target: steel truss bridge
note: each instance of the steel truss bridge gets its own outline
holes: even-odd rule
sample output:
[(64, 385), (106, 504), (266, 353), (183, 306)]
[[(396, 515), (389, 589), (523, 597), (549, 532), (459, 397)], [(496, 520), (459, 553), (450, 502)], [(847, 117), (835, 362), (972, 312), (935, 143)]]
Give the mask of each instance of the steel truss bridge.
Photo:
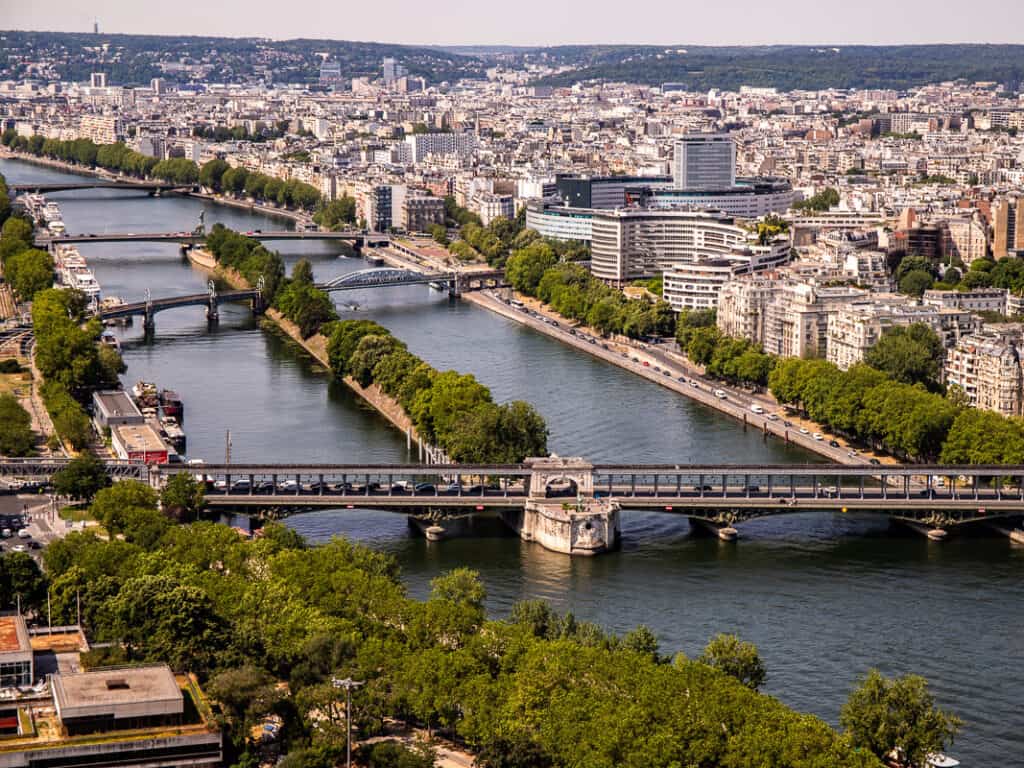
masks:
[(197, 189), (199, 185), (152, 182), (106, 181), (98, 181), (91, 182), (49, 183), (25, 183), (8, 185), (8, 188), (16, 194), (27, 193), (43, 194), (88, 189), (107, 189), (145, 192), (150, 195), (158, 194), (166, 192), (191, 192)]
[[(337, 292), (410, 285), (433, 284), (444, 287), (454, 296), (466, 291), (504, 284), (504, 271), (492, 270), (465, 273), (461, 272), (439, 272), (425, 273), (390, 267), (380, 267), (355, 271), (316, 286), (325, 292)], [(155, 314), (166, 310), (191, 306), (205, 306), (209, 320), (218, 320), (218, 306), (220, 302), (250, 301), (254, 313), (264, 310), (263, 288), (218, 291), (211, 280), (206, 293), (171, 297), (153, 298), (101, 309), (95, 314), (102, 320), (111, 320), (142, 316), (148, 329), (153, 327)]]
[[(538, 495), (574, 500), (580, 488), (589, 485), (591, 496), (615, 498), (626, 509), (647, 509), (718, 522), (811, 511), (859, 511), (879, 513), (900, 520), (946, 526), (1024, 515), (1024, 466), (885, 465), (881, 466), (819, 465), (587, 465), (580, 471), (566, 471), (563, 485), (538, 487), (538, 475), (530, 463), (501, 465), (345, 464), (207, 464), (200, 466), (173, 464), (148, 467), (138, 463), (112, 462), (107, 465), (111, 477), (147, 480), (157, 486), (175, 473), (201, 473), (208, 482), (207, 502), (210, 507), (285, 511), (321, 507), (369, 507), (411, 512), (437, 508), (464, 512), (523, 508), (528, 498)], [(67, 462), (60, 459), (0, 459), (0, 478), (47, 480)]]
[[(208, 236), (200, 232), (187, 232), (139, 233), (83, 233), (54, 236), (47, 234), (37, 234), (34, 241), (36, 246), (43, 247), (60, 244), (137, 242), (173, 242), (185, 245), (199, 245), (206, 242)], [(367, 240), (375, 243), (388, 241), (387, 236), (370, 234), (355, 230), (346, 230), (333, 232), (286, 230), (268, 230), (259, 232), (243, 233), (246, 237), (262, 241), (317, 240), (362, 242)]]

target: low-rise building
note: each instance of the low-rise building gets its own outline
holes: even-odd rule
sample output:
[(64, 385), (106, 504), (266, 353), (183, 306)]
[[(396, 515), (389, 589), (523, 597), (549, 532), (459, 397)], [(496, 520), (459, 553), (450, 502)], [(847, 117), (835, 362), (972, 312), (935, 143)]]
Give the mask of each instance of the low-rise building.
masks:
[(25, 620), (21, 615), (0, 616), (0, 689), (32, 685), (34, 681), (33, 652)]
[(966, 310), (995, 312), (1005, 315), (1007, 306), (1007, 290), (998, 288), (976, 288), (967, 291), (947, 290), (926, 290), (923, 295), (922, 300), (924, 304), (940, 307)]

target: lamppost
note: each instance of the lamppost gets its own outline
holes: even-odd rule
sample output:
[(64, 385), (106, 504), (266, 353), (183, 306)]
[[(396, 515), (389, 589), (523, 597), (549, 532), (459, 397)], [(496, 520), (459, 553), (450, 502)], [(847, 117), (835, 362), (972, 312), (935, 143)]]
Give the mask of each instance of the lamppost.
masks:
[(352, 689), (363, 685), (365, 681), (356, 681), (351, 678), (340, 679), (336, 677), (332, 677), (332, 684), (336, 689), (344, 688), (346, 691), (346, 748), (347, 754), (346, 767), (351, 768), (351, 691)]

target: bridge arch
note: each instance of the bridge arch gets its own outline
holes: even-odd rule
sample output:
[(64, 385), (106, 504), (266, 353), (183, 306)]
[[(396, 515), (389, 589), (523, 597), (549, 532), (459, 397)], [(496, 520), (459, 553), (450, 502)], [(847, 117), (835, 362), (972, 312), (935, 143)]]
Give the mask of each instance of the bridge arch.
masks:
[(376, 267), (359, 270), (339, 276), (319, 286), (327, 291), (423, 283), (448, 280), (451, 276), (443, 274), (426, 274), (404, 269), (392, 267)]

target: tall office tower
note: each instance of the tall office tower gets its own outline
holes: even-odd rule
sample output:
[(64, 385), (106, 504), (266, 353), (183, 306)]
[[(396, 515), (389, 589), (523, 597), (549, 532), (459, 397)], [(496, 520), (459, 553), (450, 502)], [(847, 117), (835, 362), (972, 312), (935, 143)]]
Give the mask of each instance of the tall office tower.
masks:
[(722, 190), (732, 188), (735, 183), (736, 150), (732, 138), (726, 134), (690, 134), (676, 141), (674, 149), (673, 168), (673, 182), (675, 188), (686, 190)]
[(998, 259), (1008, 256), (1024, 255), (1024, 199), (1018, 196), (1008, 196), (998, 200), (993, 207), (993, 256)]

